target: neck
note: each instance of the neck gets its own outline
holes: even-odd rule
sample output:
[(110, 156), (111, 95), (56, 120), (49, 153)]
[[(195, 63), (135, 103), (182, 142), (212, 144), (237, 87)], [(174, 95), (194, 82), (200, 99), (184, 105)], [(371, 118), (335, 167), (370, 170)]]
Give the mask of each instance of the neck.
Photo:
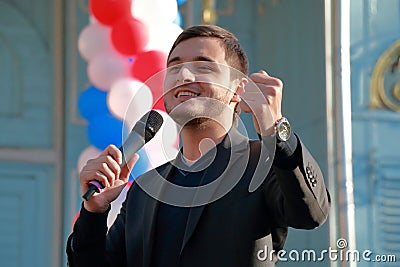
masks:
[(183, 154), (185, 158), (191, 161), (194, 161), (198, 159), (203, 155), (222, 141), (226, 135), (229, 129), (227, 129), (219, 124), (211, 121), (209, 121), (200, 125), (184, 126), (181, 131), (181, 140), (183, 149)]

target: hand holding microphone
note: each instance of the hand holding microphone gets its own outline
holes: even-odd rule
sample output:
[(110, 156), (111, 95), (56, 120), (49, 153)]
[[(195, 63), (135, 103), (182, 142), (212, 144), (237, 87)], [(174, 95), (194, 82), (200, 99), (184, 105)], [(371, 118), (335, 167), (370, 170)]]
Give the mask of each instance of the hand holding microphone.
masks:
[[(157, 112), (152, 110), (147, 113), (137, 122), (128, 136), (120, 148), (113, 145), (108, 146), (96, 159), (89, 160), (85, 167), (82, 170), (79, 177), (83, 196), (82, 197), (86, 200), (84, 204), (86, 209), (93, 212), (103, 212), (108, 209), (110, 203), (117, 198), (125, 185), (128, 181), (131, 170), (138, 158), (136, 152), (146, 143), (151, 140), (160, 128), (163, 122), (163, 117)], [(100, 193), (94, 198), (90, 199), (95, 192)]]

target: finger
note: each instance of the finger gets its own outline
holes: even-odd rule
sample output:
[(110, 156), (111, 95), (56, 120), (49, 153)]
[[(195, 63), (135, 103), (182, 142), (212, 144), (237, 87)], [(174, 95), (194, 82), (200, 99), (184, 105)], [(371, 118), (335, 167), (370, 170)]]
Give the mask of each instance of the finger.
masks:
[(118, 176), (121, 170), (120, 166), (116, 160), (115, 159), (115, 158), (110, 155), (106, 155), (104, 159), (104, 162), (107, 163), (108, 167), (115, 175), (116, 176)]
[(280, 90), (278, 88), (269, 86), (263, 86), (261, 90), (261, 94), (265, 97), (273, 97), (273, 98), (278, 96), (279, 94), (280, 96)]
[(246, 113), (251, 113), (251, 109), (249, 105), (244, 101), (241, 101), (239, 104), (241, 111), (242, 111)]
[(247, 102), (252, 101), (260, 103), (265, 103), (265, 97), (270, 96), (266, 93), (268, 92), (254, 91), (256, 92), (247, 92), (242, 94), (241, 97), (242, 101)]
[(91, 171), (93, 172), (98, 171), (102, 172), (106, 177), (107, 175), (110, 184), (112, 185), (114, 180), (119, 176), (120, 172), (120, 167), (113, 157), (109, 156), (111, 155), (105, 155), (107, 156), (102, 156), (88, 163), (88, 165), (84, 167), (86, 171)]
[(247, 104), (251, 103), (249, 102), (256, 103), (261, 103), (265, 102), (265, 97), (262, 93), (258, 91), (259, 92), (247, 92), (242, 94), (241, 97), (241, 102), (243, 102)]
[[(265, 85), (261, 85), (256, 89), (252, 88), (246, 91), (246, 94), (247, 92), (248, 96), (241, 95), (242, 98), (250, 97), (253, 98), (257, 97), (261, 99), (264, 98), (273, 98), (278, 97), (276, 98), (281, 98), (282, 93), (282, 89), (274, 86)], [(250, 95), (254, 94), (253, 95), (253, 96)]]
[(279, 86), (281, 83), (279, 79), (274, 77), (263, 75), (259, 73), (254, 73), (256, 74), (252, 74), (250, 77), (253, 82), (257, 84), (264, 84), (276, 86)]
[(261, 102), (260, 103), (259, 99), (253, 100), (255, 99), (248, 99), (245, 101), (239, 103), (241, 103), (240, 108), (241, 108), (243, 112), (247, 113), (258, 114), (266, 112), (269, 112), (269, 107), (268, 101), (264, 100)]
[(255, 83), (254, 81), (250, 81), (252, 82), (247, 83), (244, 88), (245, 90), (239, 95), (241, 96), (245, 93), (256, 92), (260, 93), (264, 84), (262, 83)]
[(267, 113), (270, 113), (270, 106), (267, 101), (263, 101), (263, 103), (259, 103), (261, 102), (257, 100), (249, 100), (245, 102), (247, 106), (245, 107), (246, 109), (247, 110), (243, 112), (255, 114)]
[(96, 180), (101, 183), (104, 187), (109, 187), (110, 185), (108, 177), (103, 173), (101, 171), (95, 170), (91, 170), (89, 171), (83, 171), (82, 176), (80, 177), (84, 177), (81, 179), (82, 183), (86, 184), (87, 188), (88, 187), (90, 186), (88, 185), (90, 181)]
[(250, 75), (250, 79), (255, 83), (271, 85), (272, 86), (283, 87), (283, 82), (278, 78), (270, 76), (269, 75), (265, 73), (265, 74), (258, 72), (259, 73), (254, 73)]
[(272, 79), (272, 76), (271, 76), (266, 72), (264, 70), (260, 70), (260, 71), (250, 74), (249, 78), (250, 77), (252, 79), (257, 77), (265, 79), (271, 77)]
[[(103, 155), (96, 159), (90, 160), (89, 160), (87, 165), (85, 166), (85, 170), (106, 170), (105, 174), (109, 173), (108, 169), (109, 170), (117, 176), (119, 175), (120, 169), (119, 165), (113, 157), (109, 155)], [(103, 166), (105, 164), (108, 166)]]
[(122, 155), (121, 151), (114, 145), (112, 144), (108, 146), (107, 147), (102, 153), (101, 156), (105, 156), (109, 155), (113, 157), (118, 164), (118, 165), (122, 163)]

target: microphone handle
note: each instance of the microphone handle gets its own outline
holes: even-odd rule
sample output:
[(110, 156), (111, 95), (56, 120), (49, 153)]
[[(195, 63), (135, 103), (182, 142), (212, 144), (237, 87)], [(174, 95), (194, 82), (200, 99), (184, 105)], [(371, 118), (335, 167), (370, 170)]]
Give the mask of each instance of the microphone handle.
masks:
[[(119, 149), (122, 153), (122, 163), (119, 165), (122, 169), (126, 164), (138, 150), (144, 146), (145, 142), (144, 138), (139, 134), (136, 132), (131, 132), (131, 133), (125, 141), (119, 148)], [(104, 187), (99, 181), (95, 180), (89, 182), (90, 185), (88, 189), (82, 197), (84, 199), (87, 201), (92, 197), (94, 193), (100, 193), (101, 191)]]
[(84, 199), (87, 201), (92, 197), (95, 192), (99, 193), (104, 187), (101, 183), (96, 180), (94, 180), (89, 182), (90, 185), (88, 189), (82, 197)]

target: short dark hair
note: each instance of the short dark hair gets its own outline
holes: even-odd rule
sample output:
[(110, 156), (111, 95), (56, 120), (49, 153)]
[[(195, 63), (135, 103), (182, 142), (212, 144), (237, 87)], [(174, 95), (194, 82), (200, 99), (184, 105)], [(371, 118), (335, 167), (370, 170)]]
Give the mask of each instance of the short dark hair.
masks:
[[(225, 29), (215, 25), (196, 25), (187, 28), (179, 35), (173, 44), (168, 55), (168, 59), (173, 51), (179, 43), (186, 40), (197, 37), (207, 37), (216, 38), (221, 40), (225, 50), (225, 59), (229, 66), (239, 71), (243, 74), (247, 76), (248, 74), (248, 64), (249, 66), (247, 55), (234, 34)], [(234, 114), (233, 123), (237, 126), (238, 118), (240, 114), (240, 108), (237, 103), (234, 110)]]
[(168, 58), (179, 43), (188, 39), (198, 37), (208, 37), (217, 38), (221, 40), (223, 44), (226, 53), (225, 58), (230, 67), (232, 67), (246, 75), (248, 75), (248, 59), (246, 54), (235, 35), (225, 29), (215, 25), (196, 25), (187, 28), (178, 36), (173, 45), (169, 53)]

